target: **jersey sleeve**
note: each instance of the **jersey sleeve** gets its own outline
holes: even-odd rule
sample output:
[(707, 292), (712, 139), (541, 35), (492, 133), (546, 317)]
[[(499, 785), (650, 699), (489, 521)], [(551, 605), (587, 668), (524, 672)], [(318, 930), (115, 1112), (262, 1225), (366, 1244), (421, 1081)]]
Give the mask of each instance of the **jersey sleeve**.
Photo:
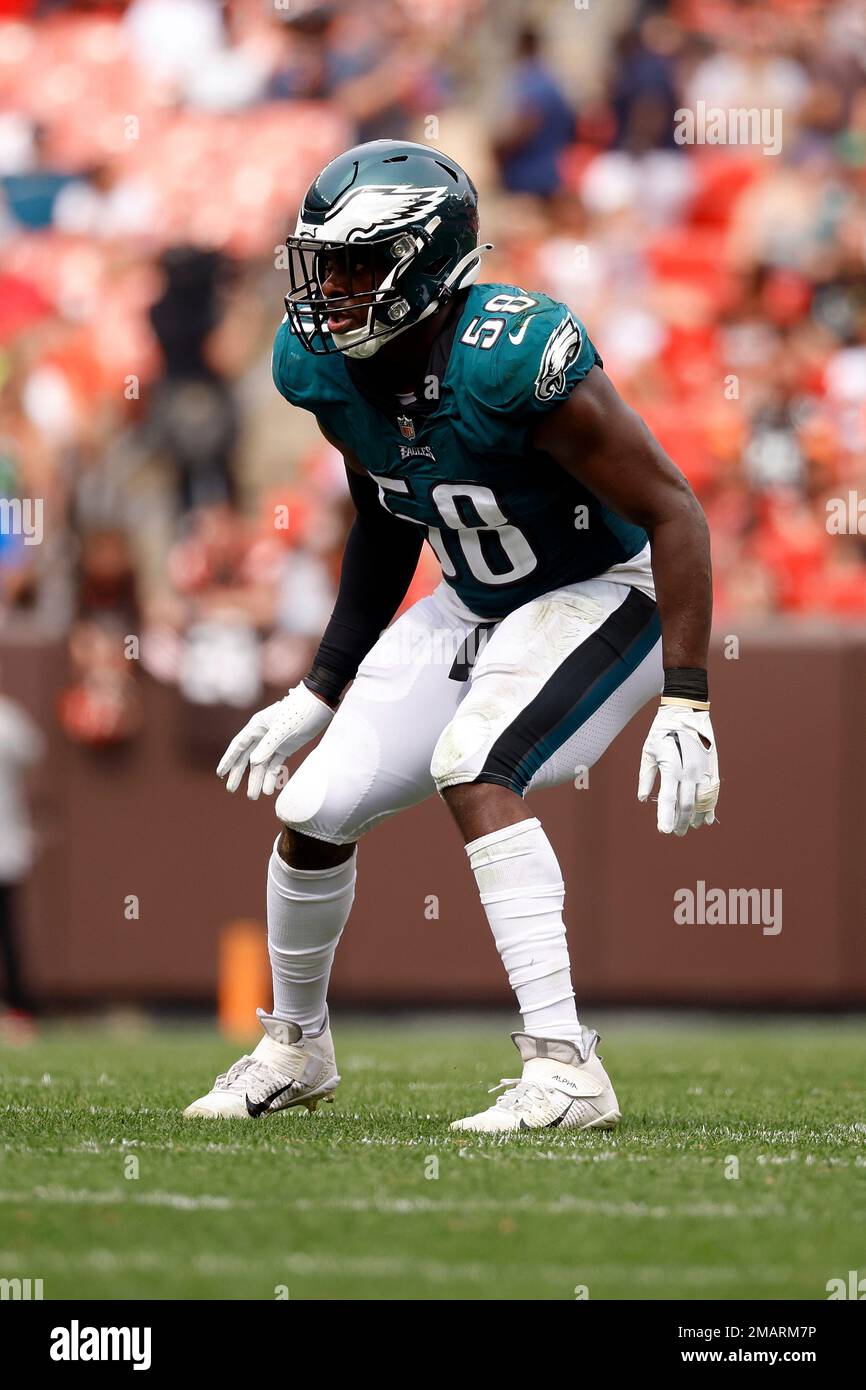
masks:
[(530, 433), (541, 416), (564, 401), (576, 385), (584, 379), (595, 365), (602, 366), (602, 359), (581, 322), (565, 304), (549, 301), (540, 308), (532, 308), (509, 318), (498, 340), (489, 351), (476, 351), (466, 377), (469, 413), (480, 443), (508, 453), (524, 453)]
[(277, 390), (291, 403), (303, 407), (310, 408), (312, 376), (304, 360), (308, 355), (294, 337), (286, 315), (277, 330), (271, 359), (272, 377)]
[(345, 404), (346, 389), (340, 375), (345, 373), (342, 361), (333, 357), (317, 356), (310, 353), (300, 344), (291, 329), (287, 318), (284, 318), (276, 333), (271, 360), (272, 377), (277, 390), (290, 403), (314, 413), (321, 422), (333, 430), (335, 417)]

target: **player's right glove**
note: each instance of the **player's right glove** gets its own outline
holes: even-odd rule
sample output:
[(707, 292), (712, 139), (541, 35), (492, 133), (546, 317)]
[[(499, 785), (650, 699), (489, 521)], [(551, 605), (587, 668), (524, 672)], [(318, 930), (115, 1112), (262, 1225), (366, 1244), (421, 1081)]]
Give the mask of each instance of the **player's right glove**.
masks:
[(267, 795), (273, 794), (280, 769), (289, 756), (321, 733), (330, 722), (335, 711), (301, 683), (291, 689), (286, 697), (254, 715), (232, 741), (217, 767), (217, 775), (222, 778), (227, 776), (226, 787), (229, 792), (235, 792), (241, 784), (248, 763), (250, 768), (247, 794), (250, 799), (256, 800), (262, 791)]

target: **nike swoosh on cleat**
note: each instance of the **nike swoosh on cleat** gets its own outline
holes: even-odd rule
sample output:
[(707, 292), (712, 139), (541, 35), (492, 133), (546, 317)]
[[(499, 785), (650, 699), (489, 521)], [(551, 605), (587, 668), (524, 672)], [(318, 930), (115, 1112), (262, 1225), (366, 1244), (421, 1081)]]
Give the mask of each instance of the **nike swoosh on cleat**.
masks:
[(520, 1130), (530, 1130), (534, 1128), (555, 1128), (560, 1126), (571, 1109), (576, 1102), (573, 1098), (560, 1115), (546, 1125), (535, 1127), (527, 1125), (522, 1118), (518, 1127)]
[(245, 1097), (246, 1106), (249, 1116), (255, 1118), (259, 1117), (268, 1110), (275, 1100), (294, 1087), (296, 1083), (292, 1081), (285, 1086), (277, 1090), (260, 1102), (253, 1103), (247, 1094)]

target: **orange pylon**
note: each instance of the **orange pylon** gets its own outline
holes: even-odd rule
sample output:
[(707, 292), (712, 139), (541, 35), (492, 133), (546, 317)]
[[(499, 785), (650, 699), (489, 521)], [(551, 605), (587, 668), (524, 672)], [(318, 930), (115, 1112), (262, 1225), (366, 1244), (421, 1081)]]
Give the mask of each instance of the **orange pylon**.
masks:
[(227, 924), (220, 932), (218, 958), (218, 1017), (220, 1030), (226, 1036), (239, 1041), (246, 1041), (257, 1035), (256, 1007), (269, 1009), (271, 1004), (271, 980), (265, 928), (255, 920), (238, 920)]

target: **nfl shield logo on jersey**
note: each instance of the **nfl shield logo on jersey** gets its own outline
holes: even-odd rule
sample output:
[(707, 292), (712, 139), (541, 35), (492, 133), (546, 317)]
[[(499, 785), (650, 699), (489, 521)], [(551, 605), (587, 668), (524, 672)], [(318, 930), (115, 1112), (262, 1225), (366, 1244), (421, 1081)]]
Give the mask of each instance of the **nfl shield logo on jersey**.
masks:
[(415, 438), (415, 427), (413, 422), (407, 415), (401, 415), (397, 417), (397, 421), (401, 434), (406, 438), (411, 440)]

